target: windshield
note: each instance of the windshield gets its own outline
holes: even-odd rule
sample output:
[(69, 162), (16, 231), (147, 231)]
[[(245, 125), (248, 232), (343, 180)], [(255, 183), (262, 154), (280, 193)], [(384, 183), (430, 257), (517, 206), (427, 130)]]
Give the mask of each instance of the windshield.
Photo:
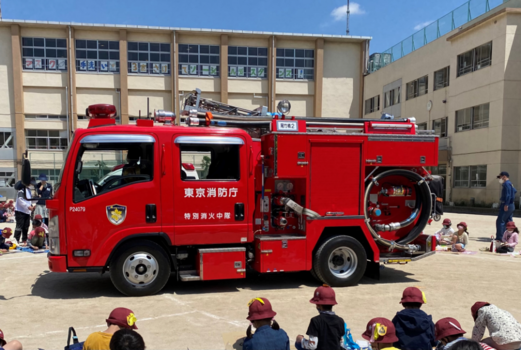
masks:
[(54, 186), (54, 190), (55, 192), (59, 190), (58, 189), (62, 181), (62, 178), (65, 166), (67, 162), (68, 157), (71, 147), (71, 146), (73, 143), (75, 134), (74, 133), (69, 143), (62, 165), (58, 178)]

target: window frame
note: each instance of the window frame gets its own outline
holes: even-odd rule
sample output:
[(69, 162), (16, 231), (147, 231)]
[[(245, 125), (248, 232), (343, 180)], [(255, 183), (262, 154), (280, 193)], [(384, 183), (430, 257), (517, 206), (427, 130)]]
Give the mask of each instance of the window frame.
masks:
[(448, 117), (444, 117), (432, 121), (432, 130), (434, 130), (436, 134), (436, 123), (440, 122), (440, 130), (439, 137), (448, 137)]
[[(380, 95), (377, 95), (373, 97), (366, 100), (365, 101), (365, 111), (364, 115), (366, 115), (380, 110)], [(368, 102), (369, 104), (369, 111), (368, 108)]]
[[(21, 42), (22, 64), (22, 70), (27, 71), (66, 72), (68, 68), (67, 38), (50, 38), (28, 37), (22, 37)], [(43, 40), (43, 46), (35, 45), (35, 40)], [(36, 55), (35, 50), (43, 50), (41, 55)], [(37, 68), (36, 67), (37, 60), (41, 60), (39, 66), (41, 67)], [(26, 50), (32, 50), (32, 55), (27, 54)], [(56, 51), (55, 56), (52, 56), (52, 50)], [(28, 40), (31, 40), (32, 45), (27, 44)], [(57, 54), (60, 50), (61, 55)], [(30, 62), (31, 67), (27, 66)], [(64, 42), (65, 46), (61, 46)], [(50, 63), (54, 60), (54, 64)]]
[(400, 104), (401, 94), (401, 86), (396, 87), (396, 88), (389, 90), (384, 93), (384, 108), (387, 108), (395, 105)]
[[(98, 40), (76, 39), (75, 42), (75, 50), (76, 72), (95, 73), (110, 73), (114, 74), (120, 72), (120, 59), (121, 55), (119, 45), (119, 41), (109, 40)], [(105, 59), (100, 58), (100, 52), (106, 52), (108, 57)], [(110, 59), (111, 53), (117, 52), (117, 59)], [(96, 58), (89, 58), (89, 53), (93, 52), (96, 52)], [(107, 48), (100, 48), (102, 42), (107, 42)], [(81, 56), (78, 52), (85, 52), (85, 57), (78, 57)], [(89, 46), (91, 42), (95, 42), (95, 48)], [(79, 47), (81, 42), (85, 43), (84, 47)], [(104, 61), (106, 64), (104, 70), (102, 64)], [(113, 44), (118, 48), (110, 48)], [(90, 62), (94, 62), (93, 66)]]
[[(456, 133), (465, 131), (472, 130), (480, 129), (489, 127), (490, 115), (490, 103), (486, 103), (475, 106), (469, 107), (459, 110), (455, 111), (455, 131)], [(469, 122), (464, 124), (459, 124), (458, 115), (460, 113), (465, 113), (469, 117)], [(476, 111), (477, 109), (479, 114), (482, 110), (483, 112), (480, 122), (476, 122)], [(460, 125), (468, 125), (468, 128), (463, 128), (459, 130)], [(487, 111), (487, 116), (484, 115), (484, 111)]]
[[(220, 45), (179, 44), (178, 53), (178, 71), (179, 77), (198, 77), (219, 78), (221, 75)], [(207, 52), (201, 52), (201, 47), (208, 48)], [(186, 56), (188, 62), (186, 62), (182, 56)], [(206, 60), (206, 56), (208, 58), (208, 62), (202, 62), (202, 60)], [(217, 63), (211, 62), (213, 57)], [(197, 48), (196, 52), (192, 51), (194, 48)], [(204, 67), (208, 67), (206, 73)], [(211, 71), (213, 67), (215, 70)], [(213, 49), (216, 52), (212, 52)], [(195, 62), (191, 62), (192, 59)], [(213, 71), (216, 74), (212, 74)]]
[[(454, 167), (454, 175), (453, 188), (487, 188), (487, 165), (473, 165), (471, 166), (462, 166)], [(484, 169), (485, 179), (473, 180), (472, 178), (472, 174), (479, 174), (480, 169), (482, 172)], [(462, 170), (466, 170), (467, 175), (467, 179), (458, 178), (458, 176)], [(477, 184), (474, 186), (473, 184)]]
[[(14, 147), (14, 132), (10, 131), (0, 131), (0, 135), (2, 138), (0, 141), (0, 149), (13, 149)], [(9, 138), (11, 138), (7, 144), (5, 148), (4, 145)], [(6, 137), (6, 134), (8, 134), (10, 135)]]
[[(428, 74), (423, 76), (406, 83), (406, 101), (420, 96), (428, 94)], [(424, 85), (423, 83), (424, 88), (422, 93), (420, 93), (420, 86), (423, 79), (424, 83)]]
[(25, 119), (50, 120), (65, 120), (67, 119), (67, 115), (50, 115), (30, 114), (25, 114)]
[(416, 129), (419, 130), (427, 130), (427, 122), (422, 122), (424, 123), (420, 123), (416, 124)]
[[(127, 70), (128, 74), (144, 75), (163, 76), (171, 75), (171, 64), (172, 56), (170, 43), (131, 41), (127, 42)], [(151, 59), (151, 55), (157, 55), (158, 55), (159, 61), (153, 60)], [(150, 45), (158, 45), (158, 51), (152, 50)], [(168, 45), (168, 50), (163, 50), (162, 45)], [(163, 60), (162, 55), (168, 55), (168, 60)], [(147, 47), (146, 49), (141, 49), (145, 43)], [(130, 57), (135, 54), (137, 58), (136, 59)], [(146, 55), (146, 59), (142, 59), (142, 55)], [(130, 48), (135, 45), (136, 49)], [(147, 68), (143, 71), (144, 66)], [(156, 67), (158, 71), (155, 71)]]
[[(183, 156), (183, 152), (191, 153), (198, 152), (202, 153), (206, 153), (209, 151), (194, 151), (186, 150), (186, 148), (198, 148), (198, 147), (210, 149), (215, 146), (227, 146), (236, 148), (237, 162), (237, 173), (234, 179), (216, 179), (200, 178), (200, 174), (198, 179), (181, 179), (181, 172), (179, 173), (180, 181), (187, 182), (199, 182), (197, 183), (206, 182), (241, 182), (241, 148), (244, 144), (214, 143), (199, 143), (179, 143), (179, 166), (182, 171)], [(210, 160), (213, 161), (213, 160), (210, 156)], [(211, 169), (209, 167), (208, 171)], [(208, 173), (205, 175), (208, 176)], [(209, 152), (212, 153), (212, 151)]]
[[(25, 131), (26, 149), (33, 151), (61, 151), (65, 150), (69, 147), (69, 143), (67, 137), (61, 137), (59, 133), (63, 130), (53, 130), (31, 129), (26, 129)], [(29, 140), (35, 140), (35, 146), (38, 146), (38, 140), (46, 140), (46, 144), (47, 144), (46, 148), (37, 148), (39, 147), (34, 148), (29, 144)], [(59, 146), (54, 148), (51, 145), (51, 140), (58, 140)], [(57, 131), (59, 136), (49, 136), (52, 131)], [(38, 135), (38, 134), (44, 132), (48, 135), (44, 136)], [(37, 135), (29, 135), (29, 133), (34, 131)], [(66, 145), (62, 145), (63, 142)]]
[[(276, 48), (276, 80), (302, 80), (313, 81), (315, 78), (315, 49), (280, 48)], [(296, 62), (302, 60), (303, 67), (298, 67)], [(291, 64), (291, 60), (294, 62)]]
[[(450, 66), (448, 66), (434, 72), (433, 91), (436, 91), (444, 88), (450, 86)], [(442, 75), (441, 84), (438, 84), (438, 80), (440, 80), (436, 77), (439, 75)]]
[[(229, 46), (228, 47), (228, 77), (235, 78), (250, 78), (267, 79), (268, 61), (268, 48), (262, 47)], [(239, 62), (240, 58), (245, 58), (246, 64), (240, 64)], [(266, 64), (264, 65), (259, 64), (260, 59), (266, 59)], [(257, 64), (250, 64), (250, 59), (257, 59)], [(266, 55), (259, 54), (259, 50), (265, 50)], [(259, 69), (263, 69), (263, 75), (259, 76)], [(243, 69), (243, 75), (239, 75), (241, 66)], [(241, 49), (245, 49), (245, 54), (240, 54)], [(237, 63), (230, 63), (235, 57)], [(249, 53), (254, 50), (256, 50), (257, 54)], [(255, 71), (255, 75), (251, 74)], [(235, 50), (236, 53), (231, 53)]]
[[(487, 67), (491, 66), (492, 62), (492, 57), (493, 49), (492, 40), (486, 43), (467, 51), (462, 53), (457, 56), (457, 77), (459, 77), (476, 71)], [(478, 55), (482, 54), (485, 48), (489, 49), (488, 50), (488, 56), (486, 57), (478, 58)], [(468, 66), (461, 67), (464, 61), (470, 60), (471, 61)]]

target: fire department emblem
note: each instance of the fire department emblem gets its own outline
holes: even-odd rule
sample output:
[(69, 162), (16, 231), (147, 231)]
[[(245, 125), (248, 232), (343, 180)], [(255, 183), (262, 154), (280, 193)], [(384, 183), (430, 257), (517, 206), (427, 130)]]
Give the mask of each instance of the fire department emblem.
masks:
[(115, 205), (107, 206), (106, 209), (107, 217), (110, 222), (115, 225), (118, 225), (124, 222), (127, 212), (127, 207), (122, 205), (114, 204)]

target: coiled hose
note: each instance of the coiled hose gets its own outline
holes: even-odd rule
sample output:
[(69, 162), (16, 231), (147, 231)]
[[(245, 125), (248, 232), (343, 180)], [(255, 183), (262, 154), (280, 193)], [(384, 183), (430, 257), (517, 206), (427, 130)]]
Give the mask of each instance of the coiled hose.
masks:
[[(397, 249), (413, 251), (418, 250), (418, 246), (408, 244), (419, 236), (427, 224), (430, 217), (432, 206), (432, 201), (430, 189), (424, 178), (412, 171), (400, 169), (396, 169), (383, 172), (375, 176), (370, 182), (366, 189), (364, 199), (364, 214), (367, 227), (376, 241), (386, 246), (391, 250), (396, 248)], [(392, 223), (384, 225), (374, 225), (380, 231), (387, 231), (396, 230), (409, 225), (415, 220), (421, 210), (417, 223), (411, 231), (404, 237), (396, 241), (387, 240), (381, 237), (370, 224), (370, 220), (368, 216), (368, 208), (369, 196), (372, 189), (378, 182), (388, 176), (402, 176), (412, 181), (416, 182), (415, 186), (416, 196), (416, 205), (414, 210), (410, 217), (399, 223)]]

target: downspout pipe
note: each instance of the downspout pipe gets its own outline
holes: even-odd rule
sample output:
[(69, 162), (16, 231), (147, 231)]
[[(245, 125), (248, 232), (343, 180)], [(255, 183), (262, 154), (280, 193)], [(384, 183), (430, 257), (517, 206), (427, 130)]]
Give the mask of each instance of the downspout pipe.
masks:
[[(73, 79), (72, 71), (72, 67), (71, 65), (75, 62), (71, 62), (72, 54), (72, 30), (70, 24), (68, 27), (69, 58), (68, 66), (69, 70), (69, 91), (71, 118), (74, 118), (74, 102), (72, 85)], [(71, 119), (71, 126), (68, 138), (70, 141), (70, 137), (74, 132), (74, 124)]]

